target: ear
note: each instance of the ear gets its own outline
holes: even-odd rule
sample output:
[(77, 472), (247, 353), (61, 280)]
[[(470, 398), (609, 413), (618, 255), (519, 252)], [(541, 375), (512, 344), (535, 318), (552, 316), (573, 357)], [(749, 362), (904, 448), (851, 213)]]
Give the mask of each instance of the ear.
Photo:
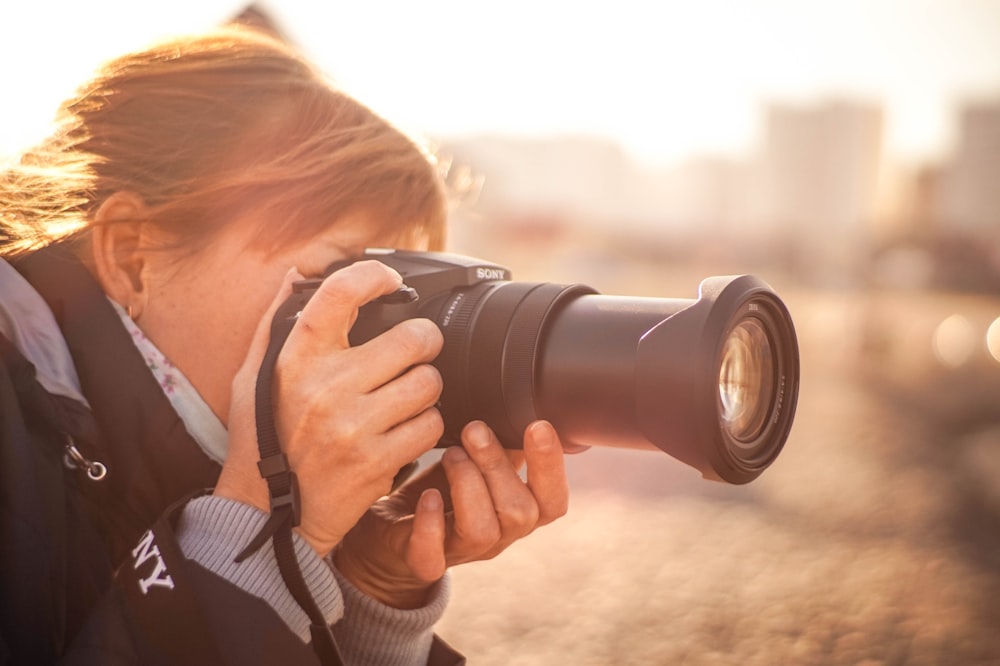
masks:
[(117, 192), (102, 203), (95, 215), (91, 235), (91, 252), (96, 276), (106, 294), (120, 305), (128, 310), (133, 318), (138, 318), (145, 304), (148, 293), (146, 286), (147, 248), (143, 236), (148, 210), (143, 199), (132, 192)]

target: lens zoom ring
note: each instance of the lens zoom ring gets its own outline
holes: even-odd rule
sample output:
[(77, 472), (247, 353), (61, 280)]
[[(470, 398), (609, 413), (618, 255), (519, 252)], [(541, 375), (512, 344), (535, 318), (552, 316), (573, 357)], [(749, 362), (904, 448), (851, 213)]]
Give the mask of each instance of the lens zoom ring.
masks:
[(594, 292), (591, 288), (578, 285), (570, 286), (548, 283), (542, 283), (525, 295), (511, 319), (503, 356), (502, 387), (507, 416), (512, 431), (523, 435), (524, 429), (539, 417), (535, 400), (535, 361), (539, 348), (539, 343), (546, 320), (557, 303), (565, 298)]

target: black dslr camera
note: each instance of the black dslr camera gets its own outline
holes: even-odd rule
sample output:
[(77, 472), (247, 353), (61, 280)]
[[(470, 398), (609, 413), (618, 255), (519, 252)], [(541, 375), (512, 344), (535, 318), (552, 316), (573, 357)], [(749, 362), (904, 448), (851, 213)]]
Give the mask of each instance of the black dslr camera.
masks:
[[(506, 448), (520, 448), (526, 426), (540, 417), (553, 423), (564, 442), (590, 446), (659, 449), (699, 470), (707, 478), (743, 484), (757, 477), (778, 455), (788, 437), (796, 406), (799, 381), (799, 354), (794, 327), (786, 307), (769, 286), (753, 276), (710, 277), (700, 284), (698, 299), (650, 298), (602, 295), (586, 285), (514, 282), (507, 267), (456, 254), (369, 249), (359, 258), (330, 265), (327, 275), (357, 260), (374, 258), (401, 273), (406, 286), (363, 307), (350, 334), (351, 344), (362, 344), (407, 318), (424, 317), (436, 323), (444, 334), (444, 347), (435, 362), (444, 384), (439, 406), (446, 427), (441, 445), (457, 445), (463, 425), (478, 418), (490, 425)], [(320, 279), (298, 282), (295, 289), (307, 298), (319, 285)]]

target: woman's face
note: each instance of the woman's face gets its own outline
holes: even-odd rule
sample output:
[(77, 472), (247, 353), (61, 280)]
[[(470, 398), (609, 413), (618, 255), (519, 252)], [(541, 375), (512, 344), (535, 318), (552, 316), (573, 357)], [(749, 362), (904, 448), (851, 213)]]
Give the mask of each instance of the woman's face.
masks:
[[(276, 295), (287, 272), (293, 267), (306, 277), (319, 276), (331, 262), (359, 254), (363, 248), (371, 246), (398, 246), (394, 239), (375, 236), (369, 215), (353, 214), (340, 219), (333, 227), (305, 242), (274, 250), (261, 249), (252, 243), (259, 221), (251, 219), (238, 220), (224, 228), (206, 247), (190, 257), (154, 256), (147, 270), (148, 295), (137, 324), (162, 352), (180, 369), (224, 423), (228, 420), (231, 382), (244, 360), (257, 325)], [(409, 249), (427, 249), (410, 245)]]

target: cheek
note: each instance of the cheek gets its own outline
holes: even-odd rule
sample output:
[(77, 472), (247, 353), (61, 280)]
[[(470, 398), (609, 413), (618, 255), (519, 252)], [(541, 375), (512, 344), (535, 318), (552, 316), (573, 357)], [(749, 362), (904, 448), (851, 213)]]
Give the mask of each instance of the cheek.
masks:
[(275, 284), (271, 284), (272, 280), (262, 280), (258, 283), (243, 280), (219, 294), (215, 319), (213, 326), (218, 328), (218, 339), (220, 343), (231, 347), (227, 352), (243, 357), (249, 348), (253, 335), (276, 295), (281, 283), (280, 277)]
[(224, 272), (208, 283), (201, 282), (196, 289), (188, 289), (174, 304), (175, 325), (187, 329), (177, 332), (186, 349), (180, 352), (202, 366), (201, 371), (219, 375), (218, 380), (223, 381), (237, 370), (244, 360), (259, 321), (266, 311), (278, 289), (280, 282), (271, 291), (269, 281), (248, 275)]

